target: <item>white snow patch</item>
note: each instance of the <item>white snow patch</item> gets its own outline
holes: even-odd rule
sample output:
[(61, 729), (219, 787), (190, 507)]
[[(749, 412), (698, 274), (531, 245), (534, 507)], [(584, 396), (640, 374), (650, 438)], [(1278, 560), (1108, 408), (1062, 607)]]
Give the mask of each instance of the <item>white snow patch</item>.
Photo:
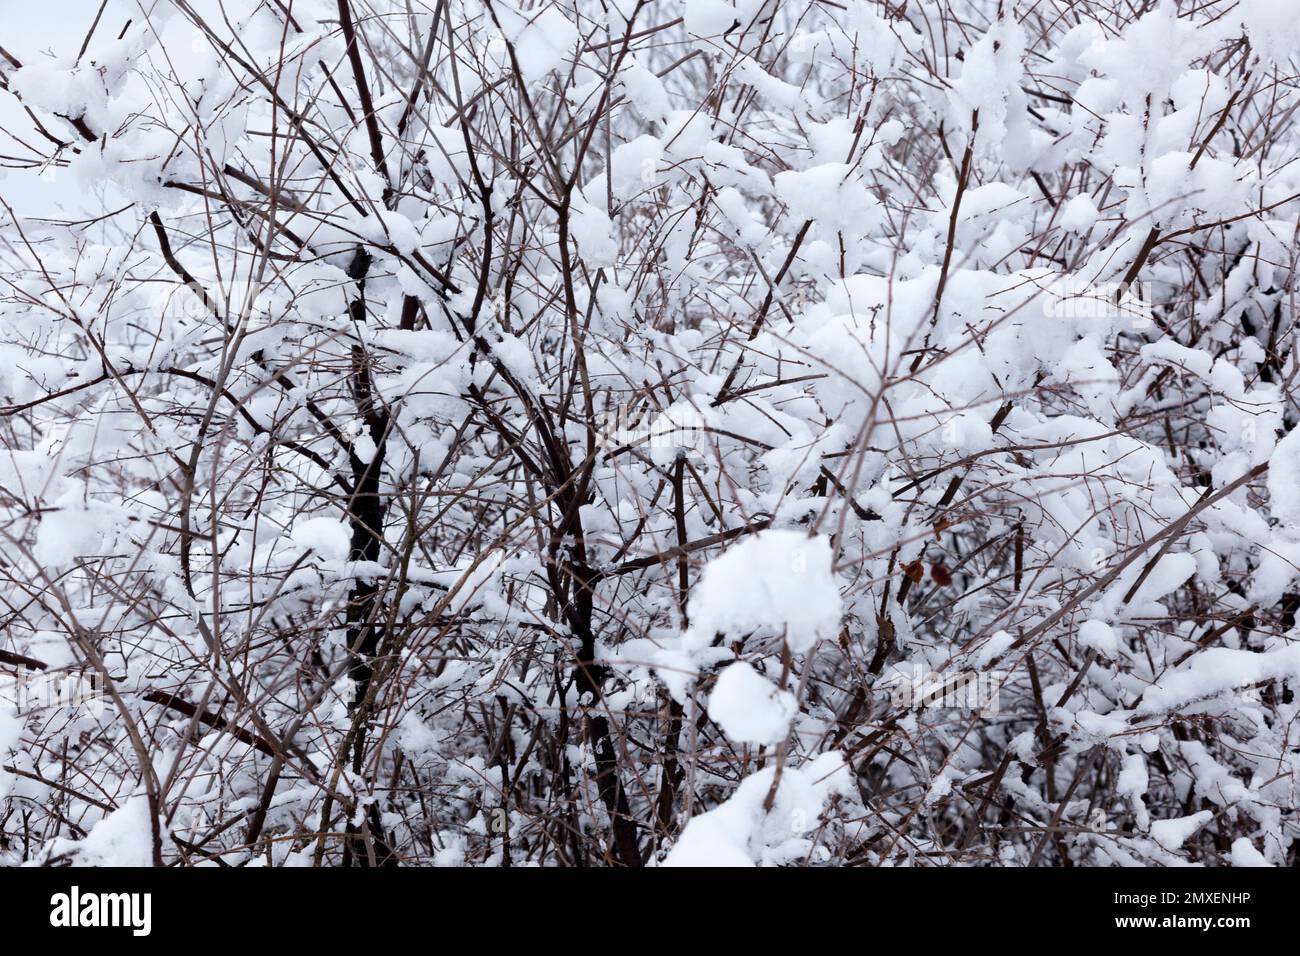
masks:
[(142, 795), (132, 797), (124, 804), (97, 822), (83, 841), (55, 840), (51, 846), (51, 855), (72, 854), (77, 866), (145, 867), (152, 866), (153, 835), (149, 820), (148, 799)]
[(291, 532), (291, 538), (299, 546), (310, 549), (325, 559), (342, 560), (348, 556), (351, 548), (349, 530), (344, 522), (328, 517), (317, 517), (297, 522)]
[(834, 636), (842, 614), (842, 598), (832, 570), (832, 554), (828, 538), (787, 530), (764, 530), (741, 541), (707, 564), (687, 606), (691, 623), (687, 644), (696, 648), (708, 647), (716, 633), (740, 636), (759, 631), (784, 635), (792, 650), (799, 653), (809, 650), (817, 640)]
[(771, 766), (746, 778), (732, 796), (716, 808), (692, 818), (662, 864), (666, 867), (748, 867), (758, 865), (777, 865), (805, 858), (814, 845), (802, 835), (812, 829), (830, 797), (848, 791), (851, 785), (850, 773), (839, 752), (828, 752), (801, 768), (786, 767), (769, 813), (763, 807), (774, 780), (775, 768)]
[(733, 742), (773, 746), (784, 739), (798, 710), (797, 703), (792, 694), (777, 687), (746, 662), (738, 662), (725, 668), (718, 677), (708, 703), (709, 714)]
[(1257, 850), (1249, 838), (1241, 837), (1234, 841), (1231, 847), (1231, 862), (1234, 867), (1270, 867), (1274, 864), (1269, 863), (1262, 853)]
[(548, 6), (538, 12), (521, 13), (501, 2), (496, 7), (503, 31), (512, 44), (521, 74), (526, 81), (531, 82), (538, 80), (560, 65), (567, 55), (572, 53), (579, 38), (578, 30), (556, 7)]
[(1153, 839), (1167, 850), (1176, 851), (1198, 830), (1212, 819), (1213, 813), (1207, 809), (1189, 816), (1156, 821), (1151, 824), (1150, 834)]
[(1103, 621), (1095, 620), (1089, 620), (1080, 626), (1078, 633), (1078, 641), (1085, 646), (1093, 649), (1108, 658), (1114, 658), (1119, 650), (1118, 638), (1113, 629)]

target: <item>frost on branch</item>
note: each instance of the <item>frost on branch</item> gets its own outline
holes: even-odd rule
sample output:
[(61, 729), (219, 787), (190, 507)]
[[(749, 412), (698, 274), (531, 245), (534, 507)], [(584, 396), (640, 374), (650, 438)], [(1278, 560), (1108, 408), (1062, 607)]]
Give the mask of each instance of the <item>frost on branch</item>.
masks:
[(0, 862), (211, 865), (1147, 865), (1288, 866), (1297, 863), (1300, 541), (1300, 407), (1295, 403), (1300, 19), (1274, 0), (887, 3), (883, 0), (452, 0), (435, 6), (384, 0), (161, 0), (28, 7), (0, 62), (0, 465)]

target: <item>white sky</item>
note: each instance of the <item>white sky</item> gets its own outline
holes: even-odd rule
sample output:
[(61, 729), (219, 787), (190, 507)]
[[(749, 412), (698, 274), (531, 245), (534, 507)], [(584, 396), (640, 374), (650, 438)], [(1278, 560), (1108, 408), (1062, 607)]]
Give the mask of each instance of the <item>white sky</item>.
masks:
[[(75, 57), (100, 7), (101, 0), (0, 0), (0, 45), (26, 65), (53, 57)], [(104, 211), (98, 190), (88, 191), (83, 184), (74, 184), (68, 176), (42, 175), (36, 170), (4, 168), (13, 162), (6, 158), (0, 168), (0, 195), (22, 219), (37, 217), (81, 219)], [(152, 9), (167, 0), (108, 0), (95, 32), (88, 59), (98, 42), (115, 40), (129, 20), (140, 23), (145, 17), (143, 9)], [(42, 152), (54, 147), (36, 132), (23, 107), (11, 93), (0, 90), (0, 130), (8, 130)], [(33, 153), (4, 132), (0, 132), (0, 155), (28, 158)], [(64, 122), (46, 120), (46, 125), (56, 136), (77, 139)], [(247, 0), (233, 0), (234, 7)], [(2, 66), (7, 73), (11, 69), (6, 62)], [(0, 218), (7, 218), (1, 207)]]
[[(44, 2), (29, 0), (0, 0), (0, 45), (26, 65), (51, 56), (75, 56), (100, 6), (100, 0), (48, 0)], [(77, 215), (99, 209), (98, 197), (78, 194), (64, 176), (41, 177), (37, 171), (0, 168), (0, 194), (20, 217)], [(21, 105), (12, 94), (0, 90), (0, 128), (11, 131), (39, 150), (53, 149), (52, 144), (37, 134)], [(96, 31), (96, 37), (116, 36), (128, 20), (140, 13), (136, 0), (109, 0)], [(5, 133), (0, 133), (0, 152), (8, 157), (29, 157), (32, 153)], [(73, 137), (61, 122), (47, 125), (55, 135)]]

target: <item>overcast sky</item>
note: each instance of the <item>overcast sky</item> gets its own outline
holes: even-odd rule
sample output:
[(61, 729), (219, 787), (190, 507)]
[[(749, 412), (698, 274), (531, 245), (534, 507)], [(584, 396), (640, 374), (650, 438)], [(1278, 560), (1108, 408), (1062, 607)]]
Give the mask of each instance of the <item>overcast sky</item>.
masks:
[[(12, 169), (13, 157), (30, 158), (32, 151), (15, 141), (15, 136), (43, 151), (50, 145), (34, 129), (21, 104), (10, 92), (0, 90), (0, 154), (6, 157), (0, 170), (3, 196), (20, 217), (59, 216), (76, 217), (100, 209), (100, 197), (72, 187), (65, 177), (42, 175), (36, 169)], [(0, 0), (5, 25), (0, 32), (0, 46), (26, 65), (46, 57), (75, 57), (100, 7), (102, 0), (55, 0), (51, 3), (26, 0)], [(95, 34), (97, 39), (117, 37), (128, 20), (141, 18), (141, 5), (135, 0), (107, 0)], [(57, 136), (67, 132), (66, 128), (50, 130)]]

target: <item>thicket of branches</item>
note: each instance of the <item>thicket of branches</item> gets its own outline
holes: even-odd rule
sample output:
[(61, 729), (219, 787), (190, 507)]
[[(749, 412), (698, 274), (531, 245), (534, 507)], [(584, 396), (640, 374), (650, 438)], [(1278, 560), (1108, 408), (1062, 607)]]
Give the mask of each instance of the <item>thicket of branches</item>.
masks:
[[(7, 99), (0, 234), (0, 667), (15, 682), (72, 673), (96, 687), (100, 706), (0, 707), (0, 861), (263, 865), (643, 865), (721, 862), (866, 865), (1288, 865), (1296, 862), (1300, 438), (1294, 438), (1299, 24), (1269, 1), (558, 0), (514, 6), (502, 0), (117, 0), (45, 54), (0, 50), (0, 96)], [(97, 215), (59, 221), (17, 213), (14, 192), (38, 183), (99, 202)], [(991, 691), (975, 704), (943, 698), (953, 684)]]

